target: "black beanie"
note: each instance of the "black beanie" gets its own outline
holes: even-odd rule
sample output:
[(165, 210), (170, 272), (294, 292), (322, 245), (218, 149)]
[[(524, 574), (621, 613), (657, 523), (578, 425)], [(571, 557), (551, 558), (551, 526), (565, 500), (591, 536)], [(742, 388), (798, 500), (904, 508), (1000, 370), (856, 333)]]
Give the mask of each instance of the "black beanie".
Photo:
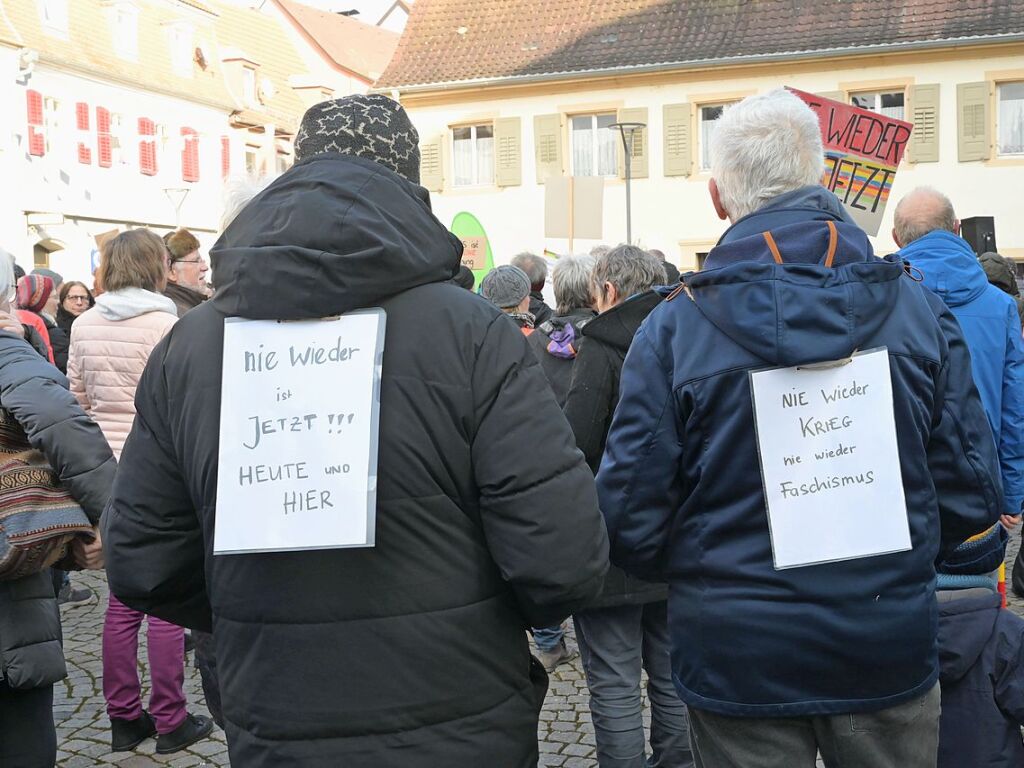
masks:
[(420, 170), (419, 136), (403, 107), (395, 101), (381, 94), (365, 94), (348, 96), (319, 103), (308, 109), (304, 115), (294, 142), (294, 152), (296, 161), (315, 155), (326, 153), (337, 153), (362, 157), (379, 163), (414, 183), (419, 184)]

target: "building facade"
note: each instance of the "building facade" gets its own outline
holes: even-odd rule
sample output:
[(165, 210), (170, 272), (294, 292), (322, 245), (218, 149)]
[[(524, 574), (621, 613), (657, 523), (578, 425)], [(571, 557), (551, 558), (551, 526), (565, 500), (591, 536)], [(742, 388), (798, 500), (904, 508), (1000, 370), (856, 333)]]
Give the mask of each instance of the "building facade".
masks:
[[(217, 237), (225, 182), (235, 176), (280, 173), (292, 163), (292, 139), (308, 102), (304, 85), (323, 80), (309, 63), (320, 55), (301, 48), (305, 44), (271, 0), (0, 0), (0, 97), (7, 106), (0, 117), (0, 173), (9, 181), (0, 198), (0, 247), (10, 251), (26, 269), (47, 265), (70, 279), (90, 280), (98, 259), (98, 235), (144, 225), (159, 233), (181, 226), (191, 229), (207, 249)], [(344, 80), (326, 84), (332, 88), (346, 88)]]
[[(914, 123), (913, 139), (898, 171), (882, 227), (874, 241), (880, 254), (896, 250), (889, 235), (895, 202), (916, 185), (930, 185), (949, 193), (960, 217), (994, 215), (999, 251), (1024, 261), (1024, 219), (1015, 214), (1024, 189), (1024, 1), (984, 2), (971, 9), (949, 2), (882, 4), (856, 0), (841, 7), (811, 2), (709, 3), (633, 0), (618, 4), (516, 1), (485, 15), (466, 0), (419, 0), (391, 65), (376, 88), (402, 100), (421, 133), (424, 185), (432, 190), (434, 209), (446, 224), (461, 210), (475, 214), (487, 232), (497, 263), (522, 250), (585, 251), (599, 242), (616, 243), (627, 239), (623, 144), (615, 122), (643, 122), (632, 152), (632, 229), (634, 242), (662, 250), (683, 269), (696, 269), (727, 226), (715, 216), (708, 194), (709, 143), (716, 121), (731, 102), (784, 85), (852, 103)], [(600, 223), (599, 237), (567, 237), (545, 237), (547, 179), (603, 177), (603, 198), (583, 218)]]

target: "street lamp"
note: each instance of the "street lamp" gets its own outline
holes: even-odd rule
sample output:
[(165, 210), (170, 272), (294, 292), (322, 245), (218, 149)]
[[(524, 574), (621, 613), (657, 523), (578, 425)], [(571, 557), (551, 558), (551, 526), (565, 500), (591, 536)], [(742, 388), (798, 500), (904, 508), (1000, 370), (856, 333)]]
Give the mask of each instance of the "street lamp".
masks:
[(645, 128), (647, 124), (640, 122), (622, 122), (612, 124), (609, 128), (618, 130), (622, 139), (624, 151), (626, 191), (626, 208), (627, 244), (632, 244), (631, 225), (631, 166), (634, 142), (637, 134)]
[(164, 188), (163, 190), (175, 209), (175, 229), (181, 229), (181, 209), (187, 196), (191, 190), (188, 188)]

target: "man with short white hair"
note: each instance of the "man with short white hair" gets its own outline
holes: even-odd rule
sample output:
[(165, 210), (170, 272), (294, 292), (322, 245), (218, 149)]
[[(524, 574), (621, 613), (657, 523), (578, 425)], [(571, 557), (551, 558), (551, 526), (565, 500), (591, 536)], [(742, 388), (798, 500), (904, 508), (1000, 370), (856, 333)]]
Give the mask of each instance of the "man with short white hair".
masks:
[[(673, 676), (680, 698), (689, 706), (696, 765), (702, 768), (814, 768), (818, 752), (830, 768), (934, 768), (937, 759), (939, 704), (934, 563), (954, 546), (995, 523), (1003, 506), (994, 441), (971, 378), (968, 352), (954, 317), (939, 299), (906, 276), (901, 258), (876, 259), (866, 234), (847, 220), (835, 195), (822, 188), (823, 152), (817, 118), (794, 94), (777, 90), (742, 101), (725, 112), (712, 139), (711, 199), (719, 215), (733, 222), (698, 273), (690, 273), (668, 299), (652, 311), (637, 333), (623, 367), (619, 402), (597, 481), (611, 545), (611, 561), (633, 575), (668, 582)], [(796, 534), (807, 551), (794, 567), (777, 568), (767, 503), (762, 461), (783, 462), (779, 455), (759, 455), (750, 373), (768, 369), (833, 370), (852, 363), (856, 353), (882, 349), (892, 392), (869, 417), (894, 425), (910, 549), (886, 548), (875, 526), (858, 529), (878, 555), (835, 560), (827, 532), (853, 524), (832, 478), (879, 467), (869, 445), (838, 458), (805, 456), (819, 482), (801, 486), (821, 499)], [(811, 418), (823, 409), (823, 397), (809, 390), (807, 406), (794, 407), (794, 416)], [(892, 510), (902, 528), (903, 508)], [(830, 524), (819, 517), (844, 515)]]

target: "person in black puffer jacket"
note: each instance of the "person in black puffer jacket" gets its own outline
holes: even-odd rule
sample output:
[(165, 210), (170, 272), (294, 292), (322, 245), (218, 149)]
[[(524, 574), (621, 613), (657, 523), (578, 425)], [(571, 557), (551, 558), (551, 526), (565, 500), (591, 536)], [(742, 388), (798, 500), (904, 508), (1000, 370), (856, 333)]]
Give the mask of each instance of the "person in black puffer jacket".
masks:
[[(0, 582), (0, 765), (24, 768), (52, 766), (56, 759), (56, 738), (52, 710), (53, 684), (66, 676), (59, 615), (50, 568), (22, 578)], [(69, 390), (66, 378), (16, 334), (21, 330), (5, 301), (0, 306), (0, 404), (21, 425), (33, 447), (42, 452), (92, 523), (97, 527), (113, 481), (116, 462), (98, 427), (82, 410)], [(95, 568), (102, 567), (101, 541), (97, 539), (90, 544), (75, 543), (75, 555), (80, 565)], [(6, 296), (14, 281), (9, 259), (0, 259), (0, 295)]]
[[(186, 626), (213, 632), (231, 763), (249, 768), (436, 768), (440, 766), (536, 767), (538, 757), (536, 730), (547, 677), (529, 653), (525, 628), (555, 624), (598, 594), (607, 566), (607, 542), (591, 476), (521, 331), (490, 303), (448, 282), (459, 269), (462, 246), (430, 212), (428, 192), (418, 185), (417, 135), (400, 106), (381, 95), (347, 97), (310, 108), (296, 139), (296, 164), (246, 205), (211, 251), (217, 286), (216, 297), (186, 314), (154, 351), (137, 390), (137, 415), (105, 517), (109, 580), (115, 596), (130, 606)], [(381, 380), (375, 547), (213, 556), (224, 318), (303, 319), (326, 317), (365, 307), (382, 307), (388, 316)], [(329, 137), (319, 132), (320, 121), (354, 126)], [(368, 141), (363, 131), (388, 131), (387, 141)]]
[[(653, 764), (670, 768), (692, 767), (687, 714), (672, 684), (667, 617), (668, 586), (635, 579), (613, 565), (606, 579), (601, 597), (573, 616), (591, 694), (590, 704), (595, 730), (598, 760), (602, 765), (644, 754), (645, 745), (640, 692), (641, 664), (649, 678), (648, 690), (653, 712), (650, 736)], [(654, 256), (634, 246), (620, 245), (597, 259), (591, 278), (599, 315), (583, 327), (583, 340), (572, 374), (572, 381), (563, 411), (592, 471), (597, 474), (619, 395), (619, 382), (623, 363), (637, 329), (650, 312), (662, 301), (662, 295), (651, 289), (665, 283), (664, 264)]]

